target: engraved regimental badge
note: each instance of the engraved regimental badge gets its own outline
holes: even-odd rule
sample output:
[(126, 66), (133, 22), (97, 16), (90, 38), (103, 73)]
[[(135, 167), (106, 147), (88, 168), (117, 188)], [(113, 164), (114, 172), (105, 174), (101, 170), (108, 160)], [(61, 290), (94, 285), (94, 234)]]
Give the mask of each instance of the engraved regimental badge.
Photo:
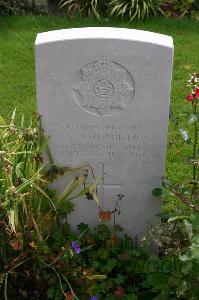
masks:
[(83, 108), (87, 111), (100, 115), (112, 115), (118, 113), (128, 106), (132, 100), (135, 92), (134, 80), (130, 73), (124, 67), (117, 63), (103, 60), (90, 63), (80, 70), (79, 76), (80, 78), (79, 82), (74, 85), (73, 89), (75, 97), (79, 104)]

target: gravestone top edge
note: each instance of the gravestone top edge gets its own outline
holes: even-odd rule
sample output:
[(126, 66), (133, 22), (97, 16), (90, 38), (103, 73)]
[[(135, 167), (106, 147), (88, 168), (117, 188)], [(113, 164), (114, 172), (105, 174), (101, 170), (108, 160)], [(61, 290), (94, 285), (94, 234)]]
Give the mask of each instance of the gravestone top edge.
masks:
[(147, 31), (131, 29), (124, 28), (102, 27), (86, 27), (82, 28), (74, 28), (51, 31), (46, 32), (38, 33), (36, 39), (35, 46), (44, 44), (49, 43), (57, 42), (65, 40), (93, 39), (103, 39), (122, 40), (126, 40), (138, 42), (143, 42), (171, 48), (173, 49), (173, 40), (171, 36), (161, 34)]

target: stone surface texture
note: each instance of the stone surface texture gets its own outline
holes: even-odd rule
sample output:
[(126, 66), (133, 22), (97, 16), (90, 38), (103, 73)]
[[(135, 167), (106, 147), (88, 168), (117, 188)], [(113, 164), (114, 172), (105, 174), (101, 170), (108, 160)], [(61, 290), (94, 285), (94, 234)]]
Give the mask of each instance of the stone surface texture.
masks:
[[(115, 219), (125, 230), (131, 236), (137, 235), (141, 236), (145, 233), (148, 223), (157, 221), (155, 214), (160, 211), (160, 199), (152, 197), (152, 190), (161, 185), (161, 177), (164, 173), (171, 79), (173, 55), (173, 42), (171, 37), (149, 32), (129, 29), (109, 28), (82, 28), (78, 29), (66, 29), (38, 34), (35, 46), (38, 112), (42, 115), (43, 125), (46, 135), (50, 137), (49, 145), (55, 162), (58, 166), (69, 166), (74, 167), (84, 164), (91, 164), (95, 175), (99, 182), (98, 191), (102, 210), (114, 210), (118, 194), (125, 194), (121, 206), (121, 214)], [(94, 202), (82, 197), (75, 200), (76, 209), (69, 218), (73, 228), (82, 221), (94, 227), (99, 223), (99, 214), (98, 207)], [(68, 178), (64, 177), (55, 184), (59, 194), (63, 190)]]

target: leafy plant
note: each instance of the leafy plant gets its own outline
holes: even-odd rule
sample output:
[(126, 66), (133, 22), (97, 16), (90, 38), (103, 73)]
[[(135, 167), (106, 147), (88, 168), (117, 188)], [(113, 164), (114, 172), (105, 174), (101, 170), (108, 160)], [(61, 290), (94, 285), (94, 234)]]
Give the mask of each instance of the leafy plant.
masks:
[(167, 17), (183, 17), (187, 14), (191, 12), (191, 10), (194, 10), (194, 5), (197, 5), (197, 1), (195, 0), (169, 0), (171, 1), (166, 1), (162, 3), (161, 3), (160, 7), (162, 10), (163, 14)]
[[(56, 180), (58, 176), (63, 175), (66, 170), (58, 168), (50, 162), (49, 164), (43, 164), (42, 152), (47, 151), (47, 141), (43, 135), (43, 131), (31, 122), (29, 127), (24, 127), (24, 117), (22, 117), (20, 126), (16, 126), (15, 121), (15, 110), (8, 125), (3, 118), (0, 118), (0, 223), (1, 227), (0, 236), (0, 285), (4, 285), (4, 298), (8, 298), (7, 294), (9, 290), (8, 278), (12, 278), (14, 287), (14, 282), (20, 278), (20, 272), (24, 272), (26, 281), (30, 277), (30, 282), (36, 276), (40, 277), (41, 270), (45, 265), (46, 256), (52, 251), (47, 242), (53, 233), (54, 228), (58, 221), (58, 217), (61, 218), (72, 210), (72, 204), (70, 200), (89, 193), (97, 202), (97, 196), (95, 190), (95, 183), (90, 184), (86, 184), (86, 179), (88, 175), (88, 167), (84, 166), (84, 171), (82, 175), (76, 177), (68, 184), (60, 197), (57, 197), (53, 191), (49, 189), (49, 184)], [(32, 275), (28, 275), (31, 263), (33, 267)], [(58, 271), (54, 270), (55, 274)]]
[(66, 8), (67, 10), (67, 14), (70, 15), (74, 15), (78, 13), (84, 16), (94, 16), (100, 19), (100, 16), (104, 14), (106, 10), (106, 2), (105, 4), (103, 0), (61, 0), (59, 6), (61, 8)]
[[(154, 189), (153, 195), (175, 196), (181, 203), (174, 211), (158, 214), (162, 222), (156, 226), (150, 226), (148, 234), (142, 238), (138, 248), (137, 241), (125, 235), (122, 229), (116, 222), (116, 216), (120, 214), (123, 195), (119, 195), (112, 210), (108, 211), (101, 210), (97, 196), (95, 183), (87, 185), (88, 166), (83, 167), (83, 175), (74, 178), (66, 188), (61, 197), (57, 198), (53, 191), (48, 190), (48, 185), (67, 170), (55, 167), (52, 159), (50, 165), (45, 165), (42, 161), (42, 154), (47, 146), (47, 141), (43, 136), (42, 131), (35, 128), (32, 123), (25, 129), (22, 118), (20, 127), (15, 125), (15, 111), (8, 125), (1, 117), (0, 122), (0, 238), (0, 297), (6, 299), (23, 299), (88, 300), (100, 300), (129, 299), (133, 300), (150, 299), (176, 299), (183, 300), (188, 299), (197, 300), (199, 292), (199, 187), (198, 136), (198, 128), (199, 74), (193, 73), (188, 83), (191, 89), (185, 100), (192, 105), (192, 113), (185, 112), (182, 117), (187, 119), (187, 126), (181, 128), (180, 123), (180, 118), (176, 118), (170, 113), (170, 117), (184, 142), (190, 147), (191, 155), (187, 161), (192, 171), (192, 176), (188, 182), (173, 185), (167, 178), (163, 179), (163, 187)], [(99, 212), (101, 223), (94, 229), (90, 229), (87, 224), (79, 224), (77, 233), (72, 232), (65, 216), (72, 208), (69, 200), (85, 194), (91, 200), (96, 200), (99, 206)], [(113, 229), (109, 228), (105, 222), (113, 221)], [(157, 245), (156, 251), (152, 251), (151, 242)]]
[[(154, 195), (162, 193), (166, 197), (169, 195), (174, 197), (180, 201), (182, 205), (176, 207), (175, 211), (171, 212), (168, 214), (163, 213), (158, 215), (162, 221), (158, 226), (151, 226), (150, 232), (150, 236), (157, 245), (161, 248), (162, 256), (162, 261), (169, 260), (171, 265), (173, 264), (174, 268), (172, 279), (172, 283), (167, 282), (167, 291), (169, 287), (169, 295), (178, 299), (197, 299), (199, 291), (199, 279), (197, 275), (199, 270), (199, 205), (198, 201), (199, 189), (199, 174), (198, 151), (198, 126), (199, 116), (198, 112), (199, 90), (199, 73), (193, 73), (187, 85), (192, 89), (185, 99), (192, 105), (192, 113), (183, 113), (179, 118), (175, 118), (171, 113), (171, 119), (182, 138), (190, 147), (191, 155), (185, 163), (188, 163), (192, 171), (192, 176), (188, 182), (182, 183), (175, 185), (166, 179), (163, 180), (163, 188), (158, 188), (153, 191)], [(163, 288), (163, 286), (158, 287), (156, 281), (157, 273), (154, 277), (150, 278), (150, 283), (154, 288), (156, 290)], [(181, 128), (180, 124), (180, 117), (181, 117), (186, 118), (189, 131), (185, 128)], [(159, 294), (163, 297), (162, 293)]]
[(139, 19), (143, 19), (151, 15), (156, 15), (157, 12), (160, 12), (160, 6), (159, 8), (160, 1), (158, 0), (111, 0), (108, 4), (108, 9), (111, 16), (122, 17), (126, 17), (131, 21), (135, 18)]
[[(163, 181), (163, 188), (158, 190), (162, 192), (163, 195), (167, 196), (168, 194), (177, 198), (183, 203), (183, 207), (185, 207), (189, 210), (199, 212), (199, 205), (198, 201), (199, 189), (199, 174), (198, 141), (198, 128), (199, 116), (198, 112), (199, 90), (199, 85), (198, 87), (199, 79), (199, 73), (193, 73), (188, 83), (191, 89), (190, 94), (187, 95), (186, 100), (191, 104), (192, 108), (192, 112), (184, 112), (177, 118), (170, 112), (170, 117), (180, 136), (183, 141), (189, 146), (190, 150), (190, 157), (184, 162), (189, 165), (191, 169), (192, 178), (187, 182), (174, 185), (169, 180), (165, 179)], [(187, 128), (181, 127), (181, 119), (187, 121)]]
[[(68, 239), (77, 239), (79, 244), (75, 245), (76, 253), (72, 259), (66, 255), (60, 256), (53, 266), (59, 269), (60, 274), (65, 271), (66, 276), (74, 290), (75, 296), (84, 300), (91, 299), (96, 300), (113, 299), (182, 299), (191, 299), (196, 300), (199, 290), (199, 281), (198, 276), (199, 266), (198, 245), (199, 223), (199, 218), (197, 214), (192, 214), (186, 217), (179, 216), (171, 217), (158, 226), (150, 229), (150, 237), (162, 250), (160, 257), (157, 252), (152, 253), (147, 243), (150, 239), (143, 239), (141, 248), (136, 247), (132, 239), (127, 236), (120, 238), (104, 224), (99, 224), (95, 230), (91, 230), (86, 224), (79, 224), (80, 239), (68, 230), (67, 235)], [(56, 280), (52, 280), (52, 274), (43, 274), (46, 280), (49, 299), (62, 299), (60, 289)], [(66, 287), (67, 300), (71, 294), (70, 289)], [(55, 244), (52, 239), (51, 243)]]

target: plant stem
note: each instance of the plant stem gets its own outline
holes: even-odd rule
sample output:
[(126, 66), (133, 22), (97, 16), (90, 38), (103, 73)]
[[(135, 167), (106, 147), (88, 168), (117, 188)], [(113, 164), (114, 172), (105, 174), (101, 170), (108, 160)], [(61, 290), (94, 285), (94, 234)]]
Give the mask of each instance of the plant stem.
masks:
[[(197, 119), (194, 123), (194, 137), (193, 154), (193, 159), (195, 162), (197, 155), (197, 150), (198, 138), (198, 134)], [(193, 186), (192, 195), (193, 197), (196, 190), (197, 186), (196, 180), (197, 174), (196, 175), (197, 170), (197, 166), (194, 162), (193, 167)], [(193, 103), (193, 112), (196, 117), (197, 111), (197, 98)]]
[(7, 290), (8, 276), (10, 274), (6, 274), (5, 276), (4, 287), (4, 296), (5, 300), (8, 300), (7, 294)]

